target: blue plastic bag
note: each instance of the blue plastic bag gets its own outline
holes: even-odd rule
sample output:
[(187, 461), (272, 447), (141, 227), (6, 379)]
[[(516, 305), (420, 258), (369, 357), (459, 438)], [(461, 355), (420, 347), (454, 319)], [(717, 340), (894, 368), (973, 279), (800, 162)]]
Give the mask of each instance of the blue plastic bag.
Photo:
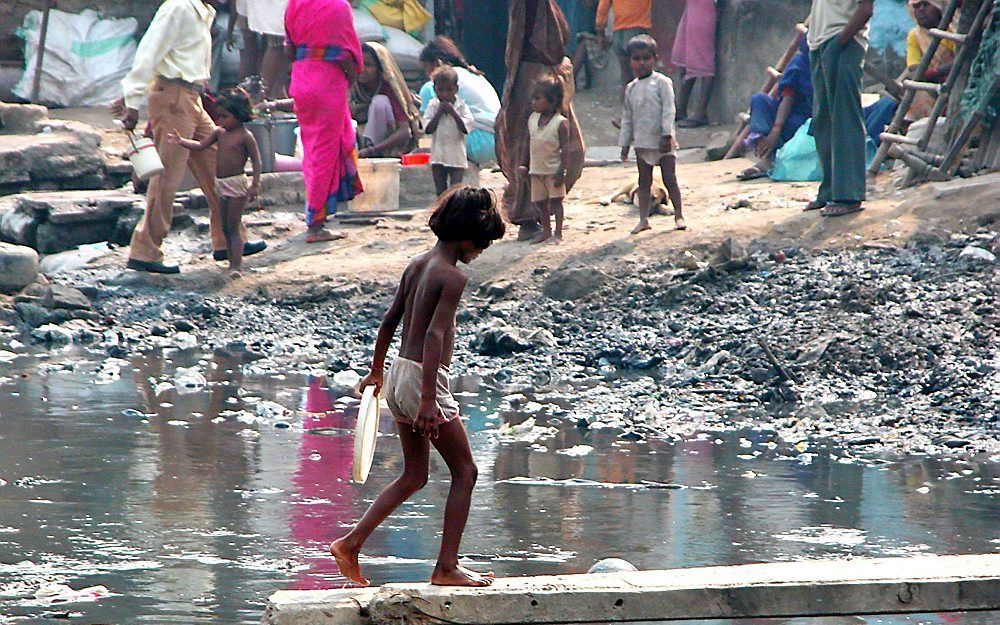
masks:
[[(822, 169), (819, 160), (815, 140), (810, 133), (812, 119), (805, 122), (797, 131), (794, 136), (777, 151), (773, 168), (768, 172), (770, 178), (774, 181), (822, 181)], [(877, 151), (877, 146), (870, 136), (866, 136), (866, 167), (870, 165)]]

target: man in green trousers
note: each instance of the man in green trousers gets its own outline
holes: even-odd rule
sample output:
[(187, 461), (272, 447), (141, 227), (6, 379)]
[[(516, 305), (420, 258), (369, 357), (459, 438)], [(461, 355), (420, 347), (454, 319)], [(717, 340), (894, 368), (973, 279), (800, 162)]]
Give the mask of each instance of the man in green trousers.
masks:
[(873, 13), (873, 0), (813, 0), (809, 21), (808, 41), (814, 96), (812, 128), (822, 168), (823, 176), (816, 199), (806, 206), (806, 210), (821, 210), (822, 215), (831, 217), (844, 215), (862, 210), (865, 197), (865, 129), (860, 94), (863, 60), (868, 47), (868, 23)]

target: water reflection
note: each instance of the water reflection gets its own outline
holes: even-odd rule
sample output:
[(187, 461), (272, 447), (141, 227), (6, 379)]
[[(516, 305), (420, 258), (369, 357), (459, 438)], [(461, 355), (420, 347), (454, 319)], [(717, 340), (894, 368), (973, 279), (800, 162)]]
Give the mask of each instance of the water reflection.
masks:
[[(370, 482), (361, 487), (349, 483), (356, 403), (323, 376), (245, 376), (238, 355), (170, 351), (139, 356), (120, 364), (70, 354), (60, 364), (25, 358), (4, 366), (0, 383), (0, 614), (33, 618), (61, 609), (78, 613), (89, 622), (258, 623), (266, 596), (275, 589), (332, 587), (344, 584), (325, 553), (327, 544), (346, 530), (402, 466), (391, 421), (385, 419)], [(984, 461), (944, 462), (927, 457), (885, 464), (857, 458), (838, 448), (787, 449), (769, 433), (706, 434), (676, 444), (662, 440), (626, 442), (606, 431), (584, 432), (570, 426), (536, 442), (498, 442), (495, 432), (500, 419), (518, 423), (528, 415), (498, 411), (499, 398), (473, 376), (455, 381), (482, 474), (462, 551), (473, 560), (488, 560), (499, 575), (583, 572), (597, 559), (620, 555), (644, 569), (828, 557), (847, 554), (865, 556), (996, 551), (1000, 543), (997, 464)], [(434, 455), (430, 485), (371, 537), (363, 564), (376, 582), (425, 579), (437, 550), (449, 474)], [(996, 614), (743, 621), (787, 625), (843, 625), (850, 623), (986, 625), (998, 621)], [(114, 596), (55, 609), (31, 598), (40, 585), (52, 582), (83, 586), (105, 584)], [(177, 367), (196, 367), (209, 382), (202, 392), (179, 394), (171, 382)], [(582, 456), (557, 453), (579, 444), (595, 448)], [(293, 412), (275, 417), (263, 402), (276, 402)]]

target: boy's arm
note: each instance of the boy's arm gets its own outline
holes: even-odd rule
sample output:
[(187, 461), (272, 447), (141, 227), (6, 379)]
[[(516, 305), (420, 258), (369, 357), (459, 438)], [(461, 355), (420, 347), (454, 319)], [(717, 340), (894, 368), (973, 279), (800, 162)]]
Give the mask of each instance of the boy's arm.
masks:
[(226, 33), (226, 43), (227, 49), (232, 50), (234, 43), (233, 36), (237, 18), (237, 12), (235, 4), (230, 8)]
[(621, 148), (621, 160), (625, 162), (628, 158), (629, 150), (632, 144), (634, 127), (632, 107), (630, 100), (631, 90), (627, 86), (622, 111), (621, 126), (619, 136), (619, 144)]
[(660, 153), (666, 153), (671, 151), (671, 143), (672, 139), (675, 135), (675, 118), (676, 112), (672, 83), (669, 78), (665, 78), (660, 81), (660, 87), (662, 107), (661, 112), (661, 126), (662, 130), (661, 134)]
[(464, 101), (459, 101), (457, 106), (453, 107), (452, 114), (460, 130), (463, 134), (467, 134), (471, 132), (474, 126), (474, 119), (470, 109)]
[[(437, 377), (442, 358), (445, 338), (449, 330), (454, 327), (456, 314), (460, 299), (467, 282), (467, 277), (460, 275), (448, 276), (441, 287), (439, 298), (425, 336), (422, 363), (422, 386), (420, 407), (415, 422), (416, 428), (423, 436), (437, 438), (440, 421), (440, 410), (437, 403)], [(457, 268), (451, 271), (458, 273)]]
[(554, 182), (557, 185), (565, 184), (565, 177), (568, 166), (568, 149), (570, 134), (570, 129), (568, 120), (563, 120), (560, 124), (558, 133), (560, 150), (560, 165), (555, 175)]
[(839, 42), (841, 46), (847, 45), (868, 22), (872, 18), (874, 0), (859, 0), (857, 8), (839, 35)]
[(376, 393), (380, 392), (383, 382), (385, 359), (391, 342), (405, 309), (404, 285), (406, 274), (400, 282), (393, 300), (379, 327), (370, 373), (360, 382), (358, 388), (362, 389), (373, 384), (376, 388)]
[(429, 103), (423, 118), (423, 126), (427, 135), (433, 135), (436, 131), (440, 118), (441, 108), (439, 105), (439, 101), (434, 100)]
[(251, 202), (258, 197), (260, 188), (260, 178), (262, 169), (260, 151), (257, 143), (251, 132), (247, 131), (244, 138), (245, 144), (250, 158), (252, 169), (252, 181), (250, 193), (248, 198)]
[(598, 36), (602, 41), (606, 40), (605, 30), (606, 30), (609, 19), (609, 15), (611, 7), (611, 0), (600, 0), (596, 13), (595, 24), (595, 30)]
[(528, 140), (523, 142), (522, 153), (520, 156), (520, 164), (519, 168), (524, 174), (528, 173), (530, 166), (530, 132), (529, 128), (530, 120), (530, 116), (528, 121), (525, 125), (522, 130), (528, 136)]
[(171, 131), (167, 136), (167, 141), (185, 148), (191, 151), (203, 151), (215, 143), (222, 129), (217, 127), (213, 132), (199, 141), (184, 138), (179, 135), (176, 130)]

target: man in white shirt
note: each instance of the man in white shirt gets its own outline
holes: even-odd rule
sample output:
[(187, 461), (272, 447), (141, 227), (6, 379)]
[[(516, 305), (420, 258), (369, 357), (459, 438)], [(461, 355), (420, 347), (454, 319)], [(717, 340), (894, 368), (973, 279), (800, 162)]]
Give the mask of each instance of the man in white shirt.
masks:
[[(201, 93), (210, 76), (212, 42), (210, 29), (216, 13), (208, 0), (165, 0), (158, 10), (138, 47), (131, 70), (122, 81), (123, 97), (112, 104), (112, 114), (120, 118), (130, 131), (138, 124), (138, 114), (144, 95), (148, 93), (148, 116), (157, 149), (165, 170), (149, 182), (145, 214), (132, 235), (128, 264), (130, 269), (155, 273), (179, 273), (178, 266), (164, 264), (161, 244), (169, 231), (173, 215), (174, 196), (183, 177), (185, 165), (190, 169), (208, 201), (210, 210), (210, 227), (215, 259), (225, 258), (226, 243), (215, 189), (216, 147), (193, 153), (179, 145), (172, 145), (165, 140), (167, 134), (175, 129), (182, 137), (200, 140), (214, 131), (215, 125), (202, 106)], [(244, 255), (260, 252), (266, 245), (263, 241), (247, 242)]]
[(868, 23), (873, 13), (873, 0), (813, 0), (809, 23), (808, 39), (814, 98), (812, 128), (823, 173), (823, 177), (816, 199), (807, 205), (806, 210), (820, 209), (823, 216), (840, 216), (862, 210), (865, 197), (865, 128), (860, 96), (862, 65), (868, 45)]

